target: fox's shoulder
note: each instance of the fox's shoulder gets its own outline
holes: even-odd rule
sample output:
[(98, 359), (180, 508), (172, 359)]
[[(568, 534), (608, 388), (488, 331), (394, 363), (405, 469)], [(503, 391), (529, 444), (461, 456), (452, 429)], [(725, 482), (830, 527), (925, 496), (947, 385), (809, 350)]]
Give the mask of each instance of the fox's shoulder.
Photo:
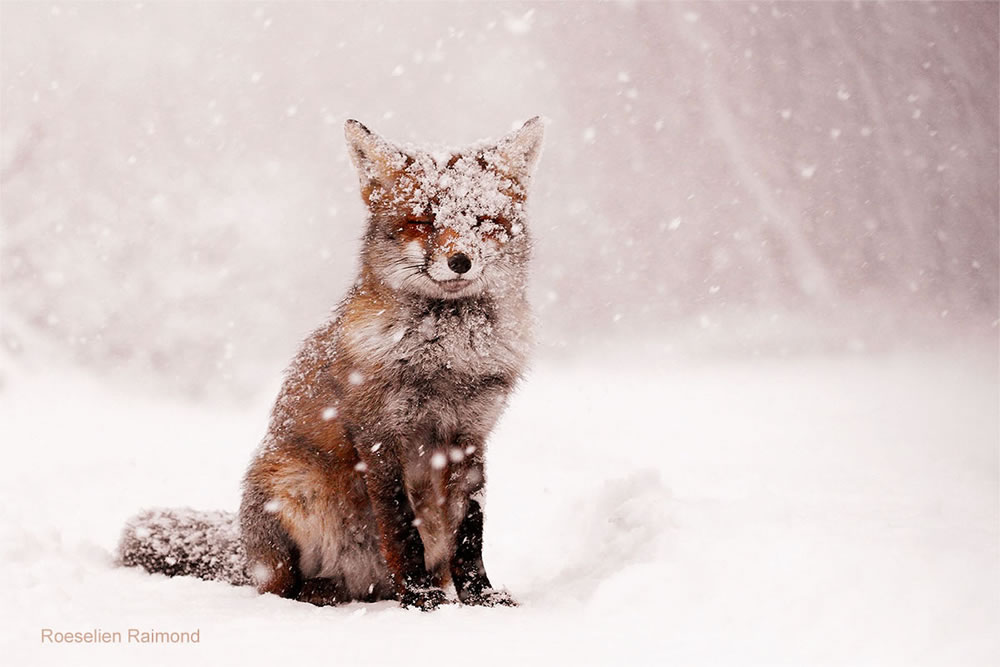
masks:
[[(279, 435), (310, 429), (310, 424), (336, 421), (337, 408), (334, 386), (349, 383), (356, 364), (343, 349), (345, 322), (357, 321), (361, 316), (357, 308), (365, 301), (357, 298), (353, 289), (347, 297), (332, 313), (329, 318), (304, 339), (297, 353), (285, 370), (283, 383), (271, 417), (270, 434)], [(266, 441), (263, 450), (271, 449)]]
[(408, 317), (404, 304), (390, 294), (358, 284), (353, 287), (327, 320), (306, 337), (292, 362), (285, 371), (285, 392), (300, 396), (311, 395), (332, 381), (341, 383), (350, 382), (352, 372), (382, 360), (392, 343), (401, 340)]

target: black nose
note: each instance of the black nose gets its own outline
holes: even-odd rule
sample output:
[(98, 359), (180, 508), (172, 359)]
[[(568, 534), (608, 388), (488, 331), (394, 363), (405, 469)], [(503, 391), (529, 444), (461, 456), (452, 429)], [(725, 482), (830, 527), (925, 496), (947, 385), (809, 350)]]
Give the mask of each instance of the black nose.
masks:
[(458, 274), (463, 274), (470, 270), (471, 266), (471, 260), (463, 253), (459, 252), (449, 257), (448, 262), (449, 269)]

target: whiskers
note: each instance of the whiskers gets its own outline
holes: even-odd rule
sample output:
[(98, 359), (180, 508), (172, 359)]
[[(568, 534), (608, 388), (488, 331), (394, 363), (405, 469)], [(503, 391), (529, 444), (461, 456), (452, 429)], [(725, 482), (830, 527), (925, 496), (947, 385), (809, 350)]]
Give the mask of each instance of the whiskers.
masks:
[(447, 289), (431, 276), (426, 259), (412, 256), (378, 257), (377, 274), (385, 285), (396, 291), (420, 295), (428, 298), (448, 300), (465, 298), (486, 293), (499, 295), (523, 288), (525, 280), (522, 257), (496, 252), (491, 252), (476, 259), (483, 265), (481, 270), (473, 279), (463, 279), (467, 284), (460, 289)]
[(426, 267), (425, 261), (404, 256), (384, 263), (380, 272), (384, 282), (394, 289), (400, 290), (410, 288), (425, 275)]

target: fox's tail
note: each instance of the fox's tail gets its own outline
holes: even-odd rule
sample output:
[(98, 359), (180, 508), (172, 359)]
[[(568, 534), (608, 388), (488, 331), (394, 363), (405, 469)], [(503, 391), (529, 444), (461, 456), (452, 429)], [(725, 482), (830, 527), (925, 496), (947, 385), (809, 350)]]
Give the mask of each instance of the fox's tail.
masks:
[(140, 567), (152, 573), (161, 573), (170, 576), (194, 576), (202, 579), (223, 581), (238, 585), (246, 585), (252, 582), (247, 572), (245, 551), (241, 542), (238, 517), (235, 513), (215, 511), (199, 511), (188, 509), (150, 509), (142, 512), (127, 522), (118, 547), (118, 559), (121, 565)]

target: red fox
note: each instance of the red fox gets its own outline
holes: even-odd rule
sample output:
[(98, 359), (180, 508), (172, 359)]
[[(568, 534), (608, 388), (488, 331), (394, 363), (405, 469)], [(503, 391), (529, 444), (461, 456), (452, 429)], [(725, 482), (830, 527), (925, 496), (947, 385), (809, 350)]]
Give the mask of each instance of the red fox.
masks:
[(543, 126), (537, 116), (499, 141), (441, 154), (393, 145), (351, 119), (344, 129), (369, 215), (357, 281), (330, 321), (309, 336), (288, 370), (265, 437), (246, 473), (239, 515), (178, 510), (148, 510), (128, 522), (119, 547), (120, 563), (170, 575), (189, 575), (257, 586), (258, 591), (318, 604), (395, 599), (403, 606), (429, 610), (447, 601), (444, 589), (452, 583), (461, 603), (473, 605), (515, 605), (510, 594), (492, 587), (482, 561), (484, 462), (486, 442), (524, 368), (530, 345), (530, 317), (525, 291), (530, 242), (525, 213), (528, 188), (541, 148)]

